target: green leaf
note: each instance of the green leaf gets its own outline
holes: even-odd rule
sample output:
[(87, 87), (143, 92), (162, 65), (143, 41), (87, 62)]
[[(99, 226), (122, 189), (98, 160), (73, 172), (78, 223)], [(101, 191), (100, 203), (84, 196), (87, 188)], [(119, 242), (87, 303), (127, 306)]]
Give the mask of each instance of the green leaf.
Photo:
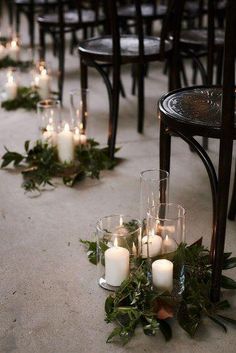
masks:
[(24, 147), (26, 152), (30, 151), (29, 150), (29, 147), (30, 141), (28, 140), (26, 141), (25, 142)]
[(192, 314), (191, 313), (187, 306), (184, 302), (182, 302), (179, 308), (177, 315), (177, 319), (181, 327), (193, 338), (200, 324), (201, 320), (201, 319), (200, 315)]
[(122, 328), (120, 327), (116, 327), (111, 333), (108, 337), (106, 343), (111, 343), (113, 338), (116, 336), (120, 336), (121, 332), (122, 332)]
[(216, 306), (216, 308), (219, 310), (224, 310), (230, 308), (230, 304), (229, 304), (228, 300), (226, 300), (219, 302)]
[(223, 268), (224, 270), (229, 269), (236, 267), (236, 257), (231, 257), (233, 258), (229, 258), (225, 260), (223, 264)]
[(225, 289), (236, 289), (236, 281), (235, 281), (232, 279), (226, 276), (222, 275), (221, 280), (221, 287)]
[(227, 327), (215, 316), (209, 316), (211, 315), (207, 316), (214, 322), (221, 327), (222, 327), (226, 334), (227, 332)]
[(167, 341), (171, 340), (172, 336), (172, 331), (170, 326), (166, 321), (162, 320), (160, 320), (159, 325), (160, 330), (164, 336), (166, 341)]
[(236, 320), (232, 318), (231, 318), (221, 315), (217, 314), (219, 315), (216, 315), (225, 321), (235, 326), (236, 326)]
[(112, 313), (114, 305), (114, 300), (112, 296), (110, 296), (112, 295), (108, 296), (105, 302), (105, 310), (106, 314), (108, 314)]
[(16, 152), (12, 152), (8, 151), (2, 156), (3, 161), (1, 165), (1, 168), (3, 168), (7, 166), (11, 163), (13, 162), (14, 166), (16, 167), (23, 161), (25, 157), (22, 155)]

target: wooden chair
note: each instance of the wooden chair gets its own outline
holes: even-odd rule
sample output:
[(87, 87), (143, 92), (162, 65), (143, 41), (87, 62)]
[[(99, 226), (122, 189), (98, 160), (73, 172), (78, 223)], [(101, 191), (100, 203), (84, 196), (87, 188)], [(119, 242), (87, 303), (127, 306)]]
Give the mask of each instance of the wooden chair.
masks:
[[(163, 24), (160, 38), (147, 36), (143, 32), (143, 25), (141, 11), (140, 1), (136, 0), (133, 1), (136, 12), (136, 35), (124, 34), (120, 34), (118, 11), (118, 6), (117, 1), (112, 1), (106, 0), (105, 3), (108, 14), (110, 35), (97, 37), (81, 42), (79, 46), (79, 51), (81, 66), (81, 88), (87, 88), (88, 84), (88, 66), (96, 68), (101, 75), (106, 85), (109, 99), (109, 121), (108, 142), (110, 157), (114, 156), (118, 120), (119, 104), (119, 99), (121, 76), (121, 65), (130, 64), (136, 64), (138, 69), (137, 71), (138, 89), (138, 132), (143, 132), (144, 114), (144, 81), (145, 65), (150, 62), (155, 61), (163, 61), (167, 58), (171, 61), (171, 53), (173, 45), (175, 46), (178, 41), (178, 36), (182, 9), (181, 5), (182, 1), (169, 0), (167, 12)], [(170, 65), (171, 69), (169, 72), (169, 86), (173, 88), (178, 86), (176, 81), (178, 68), (177, 65)], [(108, 67), (113, 69), (112, 77), (111, 81), (106, 70)], [(171, 29), (174, 37), (172, 44), (168, 36)]]
[[(225, 238), (225, 231), (227, 216), (227, 212), (232, 154), (233, 139), (236, 139), (236, 128), (234, 110), (235, 99), (234, 92), (234, 88), (236, 44), (234, 36), (236, 28), (236, 4), (235, 0), (228, 0), (227, 4), (227, 24), (225, 37), (224, 58), (224, 73), (223, 88), (211, 85), (207, 86), (191, 87), (176, 90), (167, 94), (161, 98), (159, 105), (161, 121), (160, 134), (160, 168), (169, 171), (170, 167), (171, 141), (171, 133), (179, 136), (195, 150), (201, 159), (207, 171), (210, 182), (212, 194), (213, 212), (213, 224), (211, 248), (211, 253), (213, 265), (212, 292), (211, 294), (214, 301), (219, 301), (222, 264)], [(219, 165), (217, 173), (209, 156), (202, 146), (197, 142), (194, 136), (202, 136), (220, 139)], [(214, 30), (214, 21), (209, 21), (209, 34)], [(212, 1), (208, 0), (209, 11), (211, 11)], [(208, 41), (212, 41), (215, 37), (209, 36)], [(213, 60), (210, 55), (209, 60)]]
[(25, 15), (28, 22), (29, 33), (30, 41), (30, 45), (32, 49), (34, 49), (35, 37), (35, 15), (41, 12), (46, 13), (52, 8), (56, 9), (55, 8), (57, 4), (57, 0), (14, 0), (15, 13), (16, 17), (16, 33), (18, 34), (20, 31), (20, 18), (21, 14)]
[(79, 30), (85, 30), (88, 28), (94, 28), (104, 23), (104, 17), (99, 12), (99, 1), (89, 0), (59, 0), (57, 6), (57, 11), (53, 13), (49, 13), (41, 15), (37, 19), (39, 26), (40, 37), (41, 59), (45, 58), (46, 45), (45, 44), (45, 36), (47, 33), (51, 34), (58, 49), (59, 67), (59, 77), (58, 82), (59, 98), (62, 102), (63, 94), (63, 89), (65, 65), (65, 33), (74, 33)]

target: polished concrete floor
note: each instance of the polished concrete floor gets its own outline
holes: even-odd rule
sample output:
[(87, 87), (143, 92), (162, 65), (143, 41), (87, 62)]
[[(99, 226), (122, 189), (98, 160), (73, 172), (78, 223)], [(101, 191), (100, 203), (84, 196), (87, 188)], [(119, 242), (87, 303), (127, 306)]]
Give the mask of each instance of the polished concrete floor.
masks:
[[(160, 334), (153, 338), (147, 337), (138, 331), (134, 339), (125, 347), (115, 344), (106, 344), (106, 339), (112, 328), (104, 322), (104, 302), (107, 292), (98, 287), (96, 280), (96, 268), (88, 262), (85, 251), (79, 239), (93, 239), (96, 222), (102, 216), (119, 213), (128, 214), (134, 217), (139, 217), (139, 175), (142, 170), (158, 168), (159, 121), (157, 117), (157, 101), (167, 88), (167, 81), (162, 65), (152, 64), (146, 81), (145, 118), (145, 128), (143, 136), (137, 133), (136, 97), (130, 95), (131, 85), (130, 71), (127, 67), (122, 75), (127, 98), (121, 98), (117, 145), (121, 147), (117, 155), (120, 159), (119, 165), (112, 171), (104, 171), (98, 181), (86, 180), (74, 188), (66, 188), (60, 181), (56, 181), (57, 188), (52, 191), (45, 190), (38, 198), (29, 197), (20, 186), (22, 181), (21, 175), (12, 171), (0, 171), (0, 339), (0, 353), (83, 353), (160, 352), (173, 353), (202, 352), (206, 353), (235, 352), (236, 340), (234, 328), (230, 327), (227, 335), (207, 320), (194, 339), (190, 339), (180, 328), (173, 324), (174, 332), (172, 342), (166, 343)], [(212, 215), (210, 189), (206, 172), (199, 158), (189, 150), (188, 146), (178, 138), (173, 138), (170, 181), (170, 200), (186, 207), (186, 236), (188, 244), (203, 236), (205, 246), (210, 244)], [(22, 152), (25, 139), (35, 140), (38, 134), (36, 113), (22, 110), (7, 112), (1, 109), (0, 120), (0, 154), (4, 152), (3, 146)], [(89, 81), (90, 94), (89, 135), (104, 144), (107, 137), (108, 101), (105, 87), (100, 77), (91, 69)], [(66, 78), (64, 92), (64, 114), (69, 115), (69, 90), (79, 87), (80, 74), (77, 53), (70, 55), (67, 48), (66, 55)], [(236, 253), (236, 221), (227, 223), (226, 250)], [(218, 141), (211, 140), (209, 144), (209, 154), (216, 166), (218, 157)], [(55, 75), (57, 68), (57, 61), (48, 49), (47, 58)], [(24, 18), (22, 18), (22, 39), (24, 47), (27, 47), (28, 37)], [(230, 292), (229, 297), (233, 305), (229, 315), (236, 317), (234, 295)], [(236, 270), (231, 270), (229, 274), (236, 279)], [(22, 82), (30, 78), (25, 74), (22, 78)], [(6, 30), (6, 25), (1, 30)]]

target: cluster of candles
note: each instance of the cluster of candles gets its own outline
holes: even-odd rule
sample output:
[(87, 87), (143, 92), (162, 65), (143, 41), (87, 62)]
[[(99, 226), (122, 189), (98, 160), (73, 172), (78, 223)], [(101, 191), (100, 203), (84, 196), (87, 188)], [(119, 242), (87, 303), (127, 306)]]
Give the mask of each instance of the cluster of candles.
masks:
[[(116, 234), (114, 245), (105, 251), (105, 279), (107, 284), (115, 287), (120, 285), (129, 275), (129, 263), (130, 253), (128, 249), (117, 245), (120, 237), (125, 236), (127, 231), (123, 226), (124, 232), (120, 224), (119, 230)], [(165, 235), (163, 240), (160, 235), (155, 234), (153, 230), (150, 235), (146, 235), (141, 239), (142, 248), (141, 252), (142, 258), (153, 257), (157, 256), (161, 254), (174, 252), (177, 248), (177, 244), (173, 238), (169, 235)], [(166, 259), (160, 259), (152, 262), (152, 280), (155, 287), (161, 290), (167, 290), (171, 292), (173, 288), (173, 262)], [(133, 248), (131, 252), (135, 252)]]
[(10, 41), (12, 42), (7, 43), (6, 46), (0, 44), (0, 60), (4, 59), (7, 56), (12, 59), (12, 60), (17, 61), (20, 59), (20, 46), (19, 46), (17, 38), (15, 38)]
[(51, 87), (51, 78), (47, 70), (44, 65), (39, 65), (39, 69), (37, 74), (34, 77), (34, 81), (32, 82), (32, 86), (35, 86), (38, 90), (38, 92), (41, 98), (43, 99), (47, 99), (50, 97)]
[(57, 146), (59, 160), (63, 163), (69, 163), (73, 161), (74, 157), (74, 150), (76, 145), (82, 144), (86, 144), (87, 138), (83, 131), (83, 125), (81, 122), (80, 126), (75, 128), (74, 132), (71, 131), (68, 123), (65, 123), (63, 130), (57, 133), (54, 128), (53, 123), (53, 118), (49, 118), (49, 123), (46, 128), (42, 135), (42, 140), (47, 141), (49, 145)]

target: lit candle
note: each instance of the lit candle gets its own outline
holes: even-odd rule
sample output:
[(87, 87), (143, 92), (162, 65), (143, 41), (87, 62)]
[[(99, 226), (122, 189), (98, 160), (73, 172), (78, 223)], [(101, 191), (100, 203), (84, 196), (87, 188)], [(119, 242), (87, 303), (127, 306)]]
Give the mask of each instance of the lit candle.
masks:
[(122, 247), (117, 246), (117, 238), (114, 243), (115, 246), (106, 250), (105, 253), (105, 279), (107, 283), (108, 284), (112, 286), (120, 286), (123, 281), (128, 277), (129, 273), (129, 251), (126, 249)]
[(80, 144), (80, 134), (79, 129), (77, 126), (75, 129), (74, 137), (73, 135), (75, 147), (76, 146)]
[(6, 84), (5, 83), (5, 88), (6, 96), (8, 100), (12, 100), (16, 98), (17, 94), (17, 85), (15, 81), (14, 80), (13, 76), (11, 72), (8, 72), (7, 74), (8, 80)]
[(87, 140), (87, 139), (86, 135), (83, 132), (83, 125), (81, 122), (79, 129), (77, 126), (75, 129), (74, 138), (74, 142), (75, 146), (79, 145), (80, 144), (86, 144)]
[(40, 75), (35, 77), (35, 83), (37, 87), (38, 85), (39, 94), (42, 99), (45, 99), (50, 98), (50, 77), (48, 74), (46, 69), (42, 69)]
[(80, 144), (82, 144), (82, 145), (86, 144), (87, 140), (87, 138), (85, 134), (81, 134), (80, 137)]
[(149, 257), (154, 257), (160, 254), (161, 253), (162, 245), (162, 238), (154, 233), (154, 231), (153, 230), (152, 234), (147, 235), (142, 238), (142, 258), (147, 258), (149, 253)]
[(170, 238), (167, 234), (163, 240), (162, 245), (162, 253), (169, 253), (174, 252), (177, 248), (177, 244), (174, 239)]
[(0, 45), (0, 60), (4, 59), (6, 55), (6, 49), (1, 43)]
[(17, 61), (19, 60), (20, 53), (20, 49), (17, 43), (17, 40), (13, 39), (15, 40), (12, 40), (8, 49), (8, 54), (11, 59)]
[(161, 260), (157, 260), (152, 263), (152, 277), (153, 285), (157, 288), (164, 291), (167, 290), (171, 292), (173, 288), (173, 263), (170, 261), (166, 259), (159, 259)]
[(48, 143), (49, 145), (54, 146), (57, 144), (57, 135), (53, 128), (52, 124), (48, 124), (46, 128), (46, 131), (44, 131), (42, 136), (42, 140)]
[(66, 123), (63, 131), (58, 134), (57, 137), (57, 144), (59, 160), (63, 163), (65, 162), (69, 163), (73, 160), (74, 154), (74, 145), (73, 134), (70, 130), (69, 127), (70, 126)]

